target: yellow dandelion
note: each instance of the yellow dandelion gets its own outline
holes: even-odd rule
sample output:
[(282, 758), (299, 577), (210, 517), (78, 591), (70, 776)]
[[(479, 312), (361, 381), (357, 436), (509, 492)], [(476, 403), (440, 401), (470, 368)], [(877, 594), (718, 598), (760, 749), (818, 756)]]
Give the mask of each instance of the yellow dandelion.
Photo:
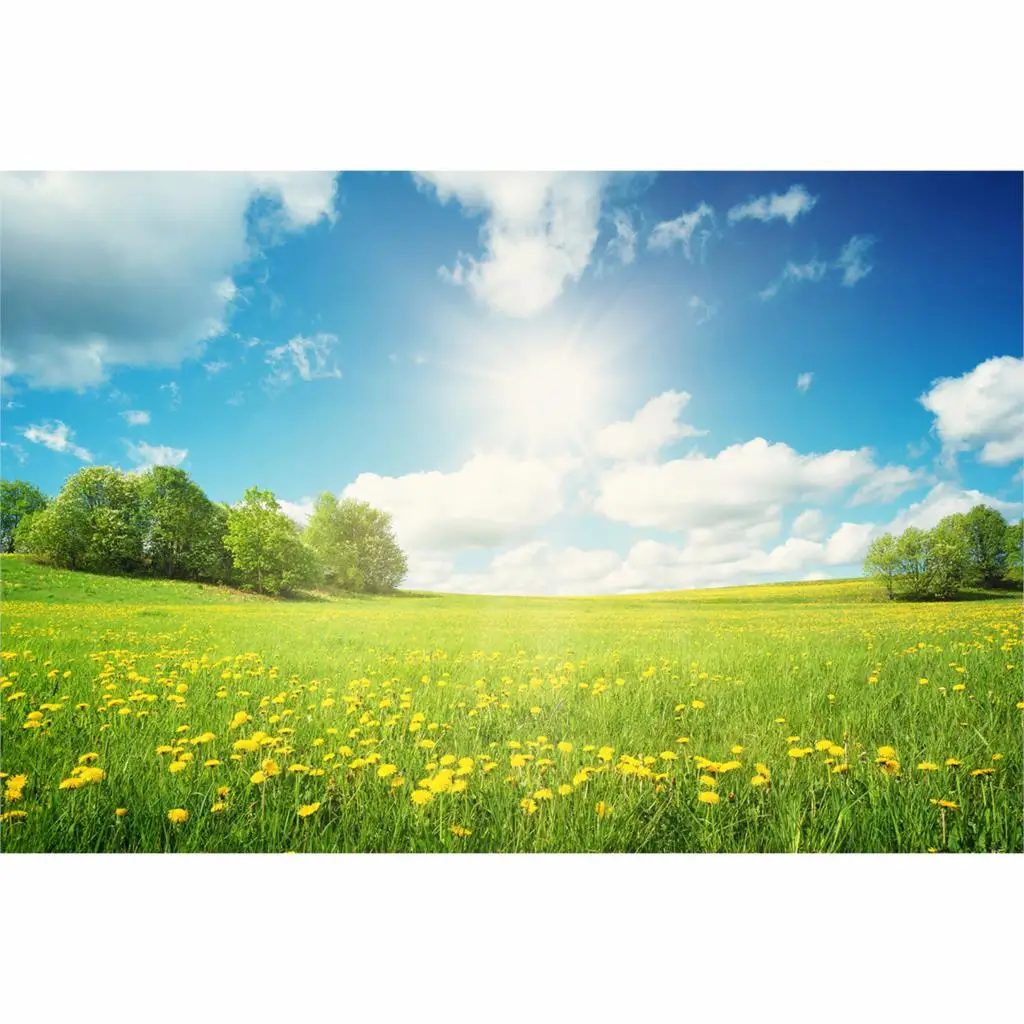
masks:
[(604, 801), (598, 801), (595, 806), (595, 812), (600, 819), (611, 815), (613, 808), (605, 803)]
[(412, 802), (418, 806), (423, 806), (430, 802), (433, 798), (433, 793), (426, 789), (418, 788), (411, 795)]
[(472, 835), (472, 830), (456, 824), (450, 826), (450, 832), (455, 836), (461, 838)]
[(175, 825), (179, 825), (185, 823), (189, 817), (189, 813), (188, 809), (176, 808), (168, 811), (167, 817), (170, 822)]
[(313, 802), (313, 803), (302, 805), (297, 809), (297, 815), (301, 818), (305, 818), (315, 814), (321, 807), (321, 802)]
[(701, 792), (698, 797), (699, 802), (712, 805), (720, 803), (720, 797), (716, 792), (706, 790)]

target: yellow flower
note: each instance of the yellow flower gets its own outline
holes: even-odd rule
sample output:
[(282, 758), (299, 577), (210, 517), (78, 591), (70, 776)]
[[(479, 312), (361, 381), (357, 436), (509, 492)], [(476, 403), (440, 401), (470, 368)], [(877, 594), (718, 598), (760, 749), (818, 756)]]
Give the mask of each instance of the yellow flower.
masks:
[(297, 815), (301, 818), (305, 818), (317, 812), (321, 806), (321, 802), (314, 802), (314, 803), (302, 805), (297, 809)]
[(573, 786), (566, 784), (561, 784), (558, 788), (559, 795), (564, 796), (570, 795), (573, 791)]
[(259, 750), (259, 741), (254, 739), (243, 739), (236, 741), (233, 745), (233, 749), (238, 752), (250, 753)]
[(791, 747), (787, 752), (789, 757), (795, 759), (800, 759), (812, 752), (812, 748)]
[(262, 770), (258, 770), (251, 775), (250, 782), (255, 785), (264, 784), (267, 780), (267, 775)]
[(115, 810), (115, 815), (118, 817), (122, 817), (126, 816), (128, 812), (127, 809), (128, 808), (120, 807)]
[(899, 761), (889, 758), (879, 758), (875, 761), (886, 775), (894, 777), (900, 775), (901, 767)]
[(527, 763), (525, 755), (515, 754), (510, 757), (510, 763), (513, 768), (519, 768), (524, 767)]
[(448, 791), (453, 794), (457, 794), (466, 790), (468, 785), (464, 778), (460, 778), (451, 782), (450, 788)]
[(614, 748), (610, 746), (602, 746), (597, 753), (597, 758), (603, 762), (611, 762), (614, 752)]
[(848, 773), (849, 769), (849, 764), (840, 764), (832, 768), (832, 774), (843, 774)]
[(433, 793), (425, 789), (416, 789), (411, 796), (412, 802), (418, 806), (423, 806), (430, 802), (433, 798)]
[(455, 763), (456, 759), (453, 754), (446, 754), (440, 758), (438, 763), (441, 767), (445, 767)]
[(262, 761), (261, 768), (268, 778), (279, 774), (280, 770), (279, 766), (276, 761), (270, 759)]
[(951, 688), (953, 692), (961, 692), (966, 689), (966, 685), (962, 683), (956, 683)]
[(934, 771), (938, 770), (938, 765), (934, 763), (928, 762), (922, 762), (917, 765), (918, 770), (923, 771)]
[(95, 752), (90, 752), (80, 756), (78, 760), (79, 764), (85, 765), (93, 763), (99, 759), (99, 754)]
[(61, 781), (58, 788), (61, 790), (72, 790), (81, 788), (87, 783), (81, 777), (70, 777)]
[(534, 800), (548, 800), (552, 799), (553, 795), (552, 791), (547, 788), (538, 789), (533, 795)]
[(972, 777), (987, 776), (993, 774), (996, 770), (990, 767), (988, 768), (983, 768), (972, 770), (970, 774)]
[(233, 730), (252, 720), (250, 715), (244, 711), (239, 711), (234, 715), (229, 724), (229, 730)]
[(751, 778), (751, 785), (755, 787), (765, 786), (771, 782), (769, 778), (761, 774), (757, 774)]
[(393, 775), (397, 772), (397, 766), (389, 763), (378, 765), (377, 772), (378, 777), (383, 779)]
[(997, 761), (1003, 759), (1003, 755), (1000, 753), (994, 753), (991, 758), (993, 761)]
[(535, 800), (531, 798), (523, 798), (520, 802), (520, 807), (529, 815), (531, 815), (537, 811), (538, 806)]
[(188, 767), (188, 762), (180, 760), (172, 760), (168, 766), (168, 771), (173, 774), (181, 771)]
[(23, 810), (12, 810), (0, 814), (0, 822), (7, 823), (12, 823), (23, 822), (27, 816), (27, 812)]
[(566, 741), (560, 741), (557, 745), (558, 751), (564, 754), (567, 754), (571, 752), (573, 748), (573, 743)]
[(670, 761), (677, 760), (678, 756), (675, 752), (669, 751), (665, 751), (660, 754), (661, 759), (665, 761)]
[(717, 793), (710, 791), (702, 791), (698, 797), (699, 802), (712, 805), (720, 803), (720, 798)]
[(817, 741), (815, 745), (815, 750), (819, 752), (827, 750), (833, 745), (831, 741), (827, 739), (822, 739)]
[(705, 708), (705, 703), (700, 700), (693, 700), (691, 703), (691, 707), (698, 710)]
[(227, 807), (227, 803), (223, 801), (216, 801), (211, 806), (211, 814), (221, 814)]
[(216, 767), (221, 765), (223, 763), (218, 759), (212, 758), (205, 761), (204, 764), (205, 767)]
[(613, 808), (605, 803), (604, 801), (598, 801), (595, 806), (595, 812), (600, 819), (611, 815)]
[(189, 817), (189, 811), (181, 808), (176, 808), (168, 811), (167, 817), (170, 822), (175, 825), (179, 825), (185, 823)]
[(929, 681), (926, 677), (922, 677), (920, 678), (919, 679), (919, 684), (922, 685), (927, 685)]
[(744, 751), (744, 747), (737, 744), (730, 749), (730, 753), (734, 755), (739, 755)]
[(933, 798), (929, 800), (931, 804), (944, 808), (952, 810), (959, 810), (959, 805), (953, 801), (945, 799), (935, 799)]
[(889, 746), (878, 747), (877, 753), (879, 758), (888, 759), (896, 759), (897, 755), (895, 749)]
[(945, 764), (946, 766), (955, 767), (962, 765), (962, 761), (954, 757), (946, 758)]
[(698, 780), (701, 785), (711, 788), (716, 788), (718, 784), (717, 780), (713, 776), (707, 775), (701, 775)]
[(450, 832), (457, 837), (467, 837), (473, 834), (471, 830), (456, 824), (450, 825)]

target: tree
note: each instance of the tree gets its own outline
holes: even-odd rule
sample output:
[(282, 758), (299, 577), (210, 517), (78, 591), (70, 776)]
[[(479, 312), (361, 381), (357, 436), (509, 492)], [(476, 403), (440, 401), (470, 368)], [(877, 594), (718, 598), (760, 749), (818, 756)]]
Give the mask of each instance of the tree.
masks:
[(896, 540), (899, 563), (899, 584), (901, 592), (913, 598), (920, 598), (926, 596), (928, 588), (928, 581), (926, 560), (927, 552), (927, 536), (925, 532), (915, 527), (909, 527)]
[(345, 589), (381, 593), (391, 591), (398, 587), (408, 571), (407, 560), (395, 538), (390, 515), (367, 503), (350, 498), (339, 502), (328, 492), (318, 498), (305, 533), (306, 539), (318, 554), (330, 581)]
[(68, 478), (57, 497), (33, 519), (30, 541), (34, 552), (62, 567), (98, 572), (119, 573), (135, 572), (143, 568), (143, 544), (137, 477), (109, 467), (87, 467)]
[(227, 527), (223, 516), (217, 514), (215, 506), (182, 469), (155, 465), (139, 478), (139, 487), (144, 551), (152, 572), (169, 578), (218, 579), (221, 567), (223, 550), (223, 537)]
[(15, 550), (15, 532), (22, 518), (45, 509), (48, 500), (39, 489), (30, 483), (18, 480), (12, 481), (0, 480), (0, 550), (8, 554)]
[(315, 581), (318, 574), (318, 565), (315, 553), (302, 540), (294, 523), (282, 513), (273, 492), (252, 487), (247, 490), (243, 501), (229, 511), (224, 545), (231, 553), (235, 576), (242, 585), (261, 593), (273, 594), (286, 593)]
[(952, 598), (958, 593), (968, 579), (971, 567), (971, 553), (969, 536), (965, 516), (952, 515), (944, 518), (926, 537), (926, 548), (925, 561), (927, 581), (927, 592), (932, 596), (944, 599)]
[(871, 542), (864, 564), (864, 571), (874, 579), (885, 587), (888, 599), (893, 600), (896, 586), (900, 576), (901, 562), (897, 540), (889, 532)]
[(963, 517), (970, 558), (969, 580), (973, 585), (985, 587), (996, 587), (1004, 580), (1007, 566), (1007, 521), (1001, 513), (989, 506), (977, 505)]
[(1007, 577), (1013, 579), (1018, 583), (1022, 582), (1022, 569), (1024, 569), (1024, 518), (1007, 527), (1005, 543)]

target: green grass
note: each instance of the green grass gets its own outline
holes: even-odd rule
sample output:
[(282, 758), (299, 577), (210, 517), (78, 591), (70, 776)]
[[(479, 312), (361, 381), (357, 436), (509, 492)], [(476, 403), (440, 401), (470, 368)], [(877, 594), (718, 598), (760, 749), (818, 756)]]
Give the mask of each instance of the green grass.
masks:
[[(4, 671), (0, 701), (5, 796), (0, 837), (5, 851), (918, 851), (1019, 851), (1022, 847), (1021, 596), (980, 594), (960, 603), (891, 604), (865, 581), (824, 582), (613, 598), (538, 599), (441, 596), (275, 601), (192, 584), (109, 578), (50, 570), (15, 555), (1, 558)], [(76, 789), (59, 789), (85, 755), (94, 753), (105, 778)], [(444, 755), (474, 760), (461, 793), (445, 786)], [(894, 747), (899, 774), (888, 775), (875, 761), (882, 746)], [(717, 780), (718, 804), (700, 802), (701, 776)], [(424, 807), (411, 795), (429, 777), (437, 792)], [(267, 758), (281, 769), (261, 784), (249, 781)], [(753, 786), (757, 763), (768, 767), (771, 785)], [(166, 816), (174, 807), (189, 811), (189, 821), (174, 826)], [(264, 745), (250, 754), (233, 745), (254, 736)], [(18, 800), (11, 779), (27, 775)], [(382, 763), (397, 768), (387, 779), (377, 776)], [(229, 728), (239, 711), (251, 719)], [(297, 809), (320, 804), (306, 819)]]

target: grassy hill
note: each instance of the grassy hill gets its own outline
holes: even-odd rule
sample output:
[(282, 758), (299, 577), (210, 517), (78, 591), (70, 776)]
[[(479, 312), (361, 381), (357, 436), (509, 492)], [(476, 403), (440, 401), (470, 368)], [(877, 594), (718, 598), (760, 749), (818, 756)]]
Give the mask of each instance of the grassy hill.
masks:
[(867, 581), (832, 581), (606, 598), (499, 598), (435, 595), (278, 601), (195, 584), (92, 576), (49, 569), (14, 555), (0, 558), (3, 669), (0, 690), (4, 792), (0, 839), (5, 850), (418, 850), (539, 851), (1011, 850), (1021, 849), (1021, 601), (1017, 593), (929, 605), (888, 601)]

